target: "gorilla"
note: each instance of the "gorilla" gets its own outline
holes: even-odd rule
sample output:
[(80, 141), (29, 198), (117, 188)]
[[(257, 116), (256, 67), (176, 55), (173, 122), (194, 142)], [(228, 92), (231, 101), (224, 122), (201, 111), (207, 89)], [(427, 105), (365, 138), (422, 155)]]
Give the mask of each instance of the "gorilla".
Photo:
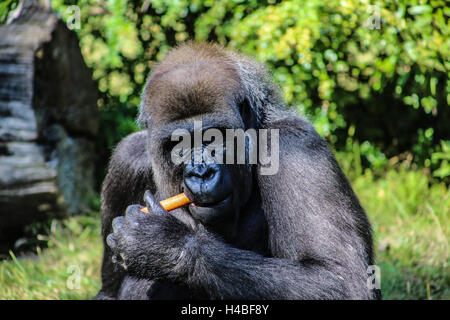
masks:
[[(211, 43), (188, 42), (171, 50), (162, 62), (154, 67), (143, 92), (138, 122), (144, 130), (130, 135), (121, 141), (113, 153), (102, 189), (102, 228), (104, 251), (101, 274), (103, 286), (95, 299), (376, 299), (380, 297), (380, 290), (368, 288), (368, 267), (374, 264), (371, 227), (364, 211), (329, 147), (309, 122), (288, 109), (265, 67), (247, 56)], [(214, 128), (222, 132), (231, 129), (253, 130), (278, 129), (279, 168), (275, 174), (261, 174), (266, 164), (245, 162), (228, 164), (201, 161), (173, 162), (171, 156), (174, 147), (173, 132), (179, 128), (193, 133), (193, 121), (202, 121), (203, 128)], [(184, 191), (194, 203), (168, 212), (160, 206), (159, 201)], [(140, 212), (145, 205), (151, 213)]]

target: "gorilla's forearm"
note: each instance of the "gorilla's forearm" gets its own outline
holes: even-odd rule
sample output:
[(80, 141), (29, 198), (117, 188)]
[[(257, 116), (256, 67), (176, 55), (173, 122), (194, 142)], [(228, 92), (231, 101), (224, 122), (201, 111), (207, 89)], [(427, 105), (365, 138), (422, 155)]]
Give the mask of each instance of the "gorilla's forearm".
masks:
[[(210, 232), (201, 230), (193, 234), (189, 232), (176, 239), (167, 239), (171, 247), (165, 252), (161, 251), (161, 261), (164, 268), (157, 273), (167, 279), (183, 282), (188, 286), (206, 292), (210, 298), (215, 299), (350, 299), (367, 298), (367, 296), (355, 297), (350, 295), (350, 290), (346, 289), (347, 284), (328, 268), (315, 263), (305, 263), (294, 261), (288, 259), (268, 258), (254, 252), (235, 248), (223, 242)], [(138, 266), (140, 277), (154, 278), (157, 261), (151, 261), (144, 259), (140, 259), (143, 263)], [(139, 245), (145, 247), (145, 240)]]
[(322, 266), (307, 264), (286, 259), (268, 258), (251, 251), (237, 249), (215, 239), (207, 232), (196, 236), (185, 248), (184, 254), (188, 261), (195, 262), (190, 274), (187, 278), (188, 285), (201, 288), (209, 294), (211, 298), (218, 299), (342, 299), (349, 298), (344, 281), (338, 278), (336, 274)]

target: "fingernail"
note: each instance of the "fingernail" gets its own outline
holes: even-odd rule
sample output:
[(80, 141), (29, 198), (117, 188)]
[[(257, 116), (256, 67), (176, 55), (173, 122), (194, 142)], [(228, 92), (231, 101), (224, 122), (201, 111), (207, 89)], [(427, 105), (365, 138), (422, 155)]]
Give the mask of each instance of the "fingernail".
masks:
[(114, 248), (116, 247), (116, 243), (115, 238), (113, 234), (109, 234), (106, 239), (106, 242), (110, 248)]

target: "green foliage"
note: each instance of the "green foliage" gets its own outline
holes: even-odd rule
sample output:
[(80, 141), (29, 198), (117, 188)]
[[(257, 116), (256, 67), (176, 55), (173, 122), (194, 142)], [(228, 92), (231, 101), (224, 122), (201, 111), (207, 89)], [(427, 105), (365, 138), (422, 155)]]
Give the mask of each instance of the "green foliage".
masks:
[(450, 177), (450, 141), (448, 140), (446, 141), (441, 141), (441, 151), (433, 153), (432, 156), (432, 162), (437, 163), (439, 164), (438, 169), (434, 171), (433, 176), (437, 177), (442, 179)]
[(137, 129), (132, 123), (140, 101), (139, 96), (151, 67), (173, 46), (188, 39), (216, 41), (244, 52), (267, 64), (289, 103), (312, 120), (319, 132), (339, 150), (347, 150), (349, 146), (347, 132), (353, 127), (352, 143), (361, 143), (360, 151), (364, 166), (380, 166), (390, 157), (406, 152), (414, 153), (413, 161), (418, 165), (431, 164), (431, 169), (439, 169), (431, 162), (431, 155), (440, 141), (450, 135), (450, 111), (447, 104), (450, 100), (449, 62), (450, 42), (448, 22), (450, 11), (443, 0), (385, 1), (374, 6), (368, 1), (359, 0), (341, 1), (337, 0), (235, 1), (180, 0), (176, 1), (89, 0), (84, 1), (52, 0), (53, 7), (61, 13), (64, 19), (70, 18), (69, 5), (75, 4), (81, 7), (81, 28), (77, 30), (83, 54), (88, 65), (93, 68), (102, 96), (99, 102), (104, 122), (102, 144), (112, 147), (126, 134)]
[[(300, 110), (310, 116), (320, 133), (338, 146), (346, 146), (346, 132), (351, 126), (355, 126), (357, 140), (367, 140), (390, 156), (412, 149), (416, 139), (416, 162), (422, 164), (429, 158), (433, 145), (449, 133), (448, 128), (436, 127), (434, 139), (429, 143), (423, 143), (419, 132), (433, 130), (431, 126), (441, 117), (442, 123), (450, 121), (448, 106), (450, 95), (448, 78), (450, 43), (449, 30), (447, 22), (450, 11), (445, 5), (445, 1), (432, 1), (427, 5), (422, 5), (420, 1), (385, 1), (372, 7), (368, 1), (307, 1), (291, 0), (272, 6), (259, 8), (234, 27), (230, 32), (231, 45), (268, 63), (274, 72), (274, 76), (283, 89), (286, 99)], [(367, 148), (368, 153), (361, 150), (364, 157), (373, 157), (373, 148)], [(423, 117), (422, 121), (417, 121), (417, 117)]]
[(0, 25), (1, 25), (7, 22), (8, 19), (14, 10), (17, 9), (18, 3), (19, 5), (19, 0), (2, 0), (4, 1), (0, 2)]

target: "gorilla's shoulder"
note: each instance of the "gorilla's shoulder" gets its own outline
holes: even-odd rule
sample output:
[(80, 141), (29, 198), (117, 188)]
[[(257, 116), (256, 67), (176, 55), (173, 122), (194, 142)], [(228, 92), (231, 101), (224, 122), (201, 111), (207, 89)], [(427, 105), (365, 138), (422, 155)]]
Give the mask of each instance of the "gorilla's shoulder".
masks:
[(127, 136), (121, 140), (114, 150), (111, 160), (110, 165), (116, 165), (120, 164), (130, 166), (139, 166), (148, 162), (146, 161), (141, 161), (148, 158), (148, 153), (146, 144), (147, 142), (147, 132), (148, 131), (144, 130), (139, 132), (133, 133)]
[(327, 142), (317, 131), (311, 122), (303, 117), (290, 112), (283, 112), (277, 117), (272, 118), (270, 123), (265, 127), (268, 129), (279, 129), (280, 148), (282, 148), (282, 154), (303, 153), (311, 155), (316, 154), (319, 152), (321, 156), (332, 157), (332, 153)]
[(283, 135), (292, 135), (301, 138), (314, 140), (318, 142), (323, 140), (314, 127), (312, 123), (303, 117), (292, 112), (284, 112), (280, 112), (280, 113), (277, 117), (273, 117), (269, 123), (266, 126), (267, 129), (277, 129), (282, 130)]

